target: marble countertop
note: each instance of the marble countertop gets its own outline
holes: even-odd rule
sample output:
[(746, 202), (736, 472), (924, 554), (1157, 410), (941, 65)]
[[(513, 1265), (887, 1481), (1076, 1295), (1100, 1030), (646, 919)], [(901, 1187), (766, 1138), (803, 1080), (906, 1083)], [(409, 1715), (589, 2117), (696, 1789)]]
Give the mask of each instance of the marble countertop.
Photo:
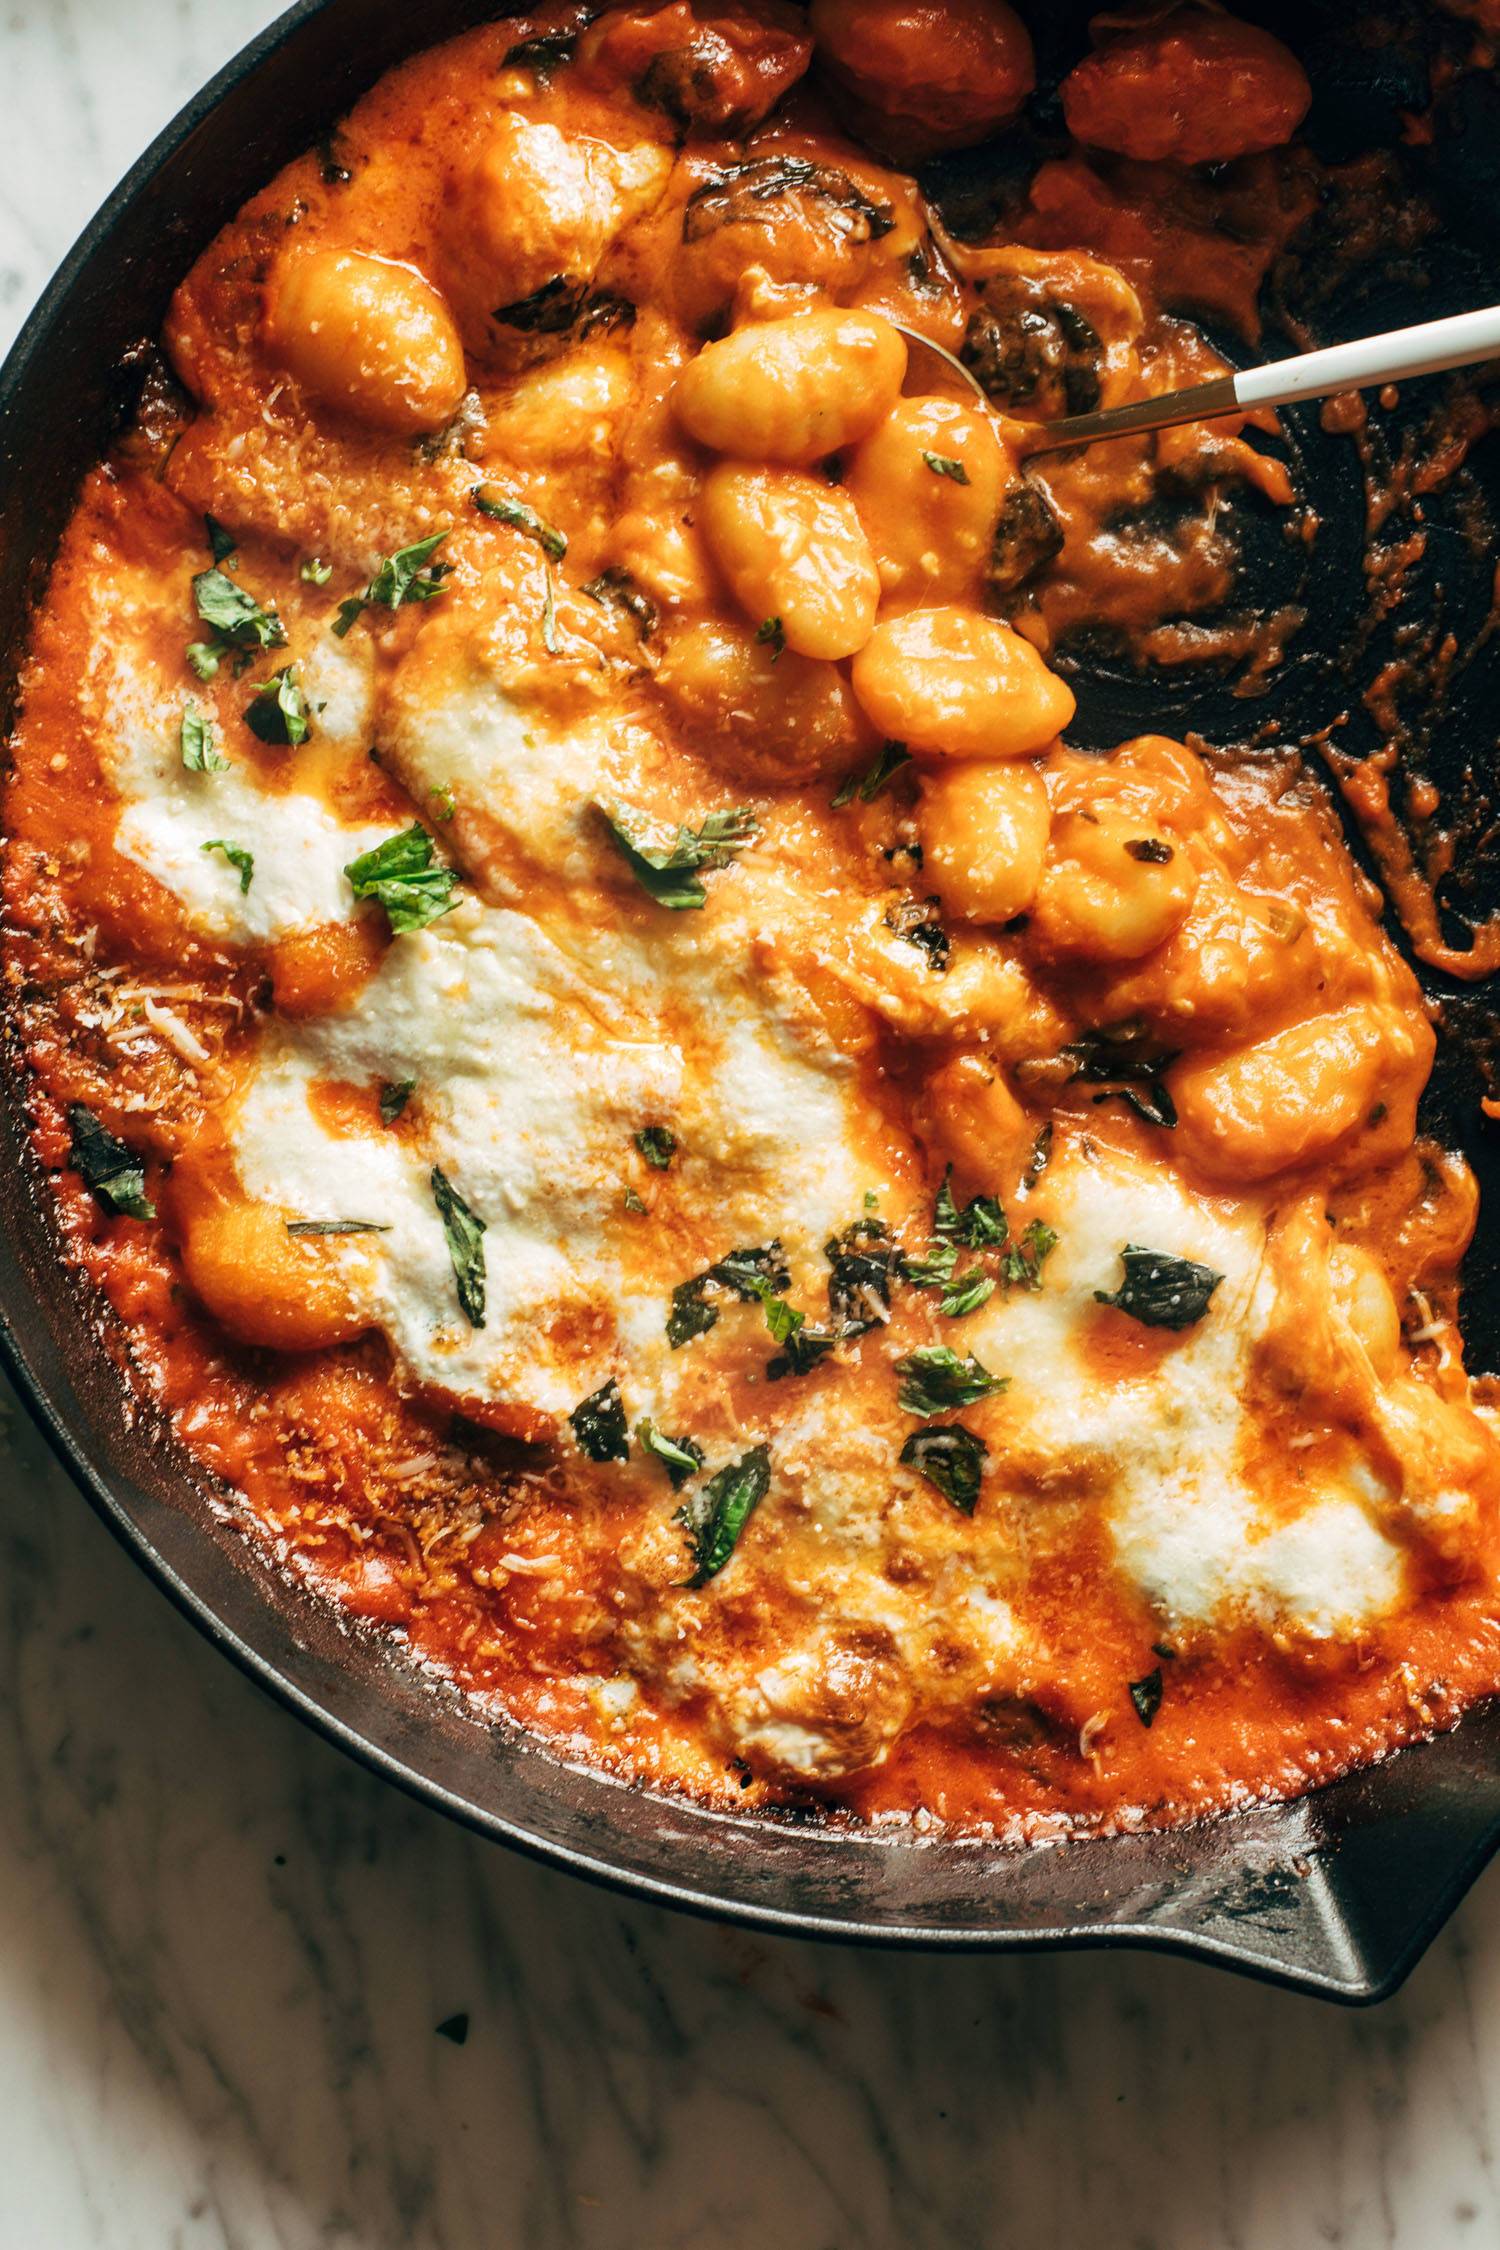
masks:
[[(366, 1775), (282, 1713), (201, 1642), (111, 1541), (13, 1408), (0, 1435), (0, 2243), (13, 2250), (757, 2250), (1321, 2250), (1460, 2250), (1500, 2240), (1500, 1877), (1484, 1881), (1394, 2002), (1357, 2015), (1144, 1954), (989, 1961), (896, 1957), (762, 1939), (622, 1902), (484, 1845)], [(258, 0), (20, 0), (0, 17), (0, 329), (8, 336), (102, 194), (184, 97), (276, 11)]]

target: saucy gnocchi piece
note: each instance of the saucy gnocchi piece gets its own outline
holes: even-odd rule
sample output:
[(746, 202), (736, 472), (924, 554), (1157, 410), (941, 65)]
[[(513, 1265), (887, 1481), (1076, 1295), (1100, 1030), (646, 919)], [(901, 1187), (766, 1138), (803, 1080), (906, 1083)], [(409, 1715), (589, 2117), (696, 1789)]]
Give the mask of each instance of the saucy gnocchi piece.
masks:
[[(1106, 16), (1060, 77), (1066, 128), (1004, 225), (952, 234), (912, 167), (1026, 125), (1038, 69), (1026, 13), (997, 0), (560, 5), (478, 28), (399, 67), (231, 221), (180, 284), (150, 400), (84, 489), (37, 614), (7, 790), (6, 991), (66, 1255), (108, 1305), (119, 1359), (258, 1546), (489, 1709), (644, 1782), (737, 1806), (803, 1802), (1016, 1836), (1184, 1819), (1260, 1792), (1293, 1792), (1447, 1719), (1500, 1679), (1494, 1588), (1500, 1443), (1454, 1326), (1474, 1182), (1418, 1131), (1435, 1029), (1316, 778), (1291, 751), (1147, 734), (1099, 745), (1074, 651), (1080, 625), (1147, 634), (1222, 595), (1214, 559), (1141, 565), (1115, 526), (1185, 488), (1289, 507), (1282, 463), (1237, 422), (1031, 463), (1037, 425), (1223, 367), (1173, 296), (1162, 198), (1232, 196), (1242, 311), (1297, 220), (1300, 174), (1274, 172), (1308, 105), (1301, 65), (1270, 34), (1205, 4)], [(1245, 221), (1240, 163), (1281, 184)]]

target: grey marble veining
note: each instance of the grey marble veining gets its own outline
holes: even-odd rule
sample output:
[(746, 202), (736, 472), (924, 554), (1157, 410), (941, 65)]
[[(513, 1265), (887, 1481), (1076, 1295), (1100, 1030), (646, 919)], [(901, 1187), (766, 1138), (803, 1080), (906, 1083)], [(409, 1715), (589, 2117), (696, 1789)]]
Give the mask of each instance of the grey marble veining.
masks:
[[(621, 1902), (483, 1845), (363, 1774), (273, 1706), (200, 1641), (114, 1545), (14, 1412), (0, 1446), (0, 2250), (1011, 2250), (1473, 2250), (1500, 2242), (1500, 1884), (1483, 1884), (1395, 2003), (1355, 2016), (1146, 1955), (1003, 1962), (894, 1957), (765, 1940)], [(275, 11), (256, 0), (31, 0), (0, 17), (0, 325), (7, 335), (103, 193), (180, 101)], [(470, 2023), (462, 2046), (436, 2031), (457, 2014)]]

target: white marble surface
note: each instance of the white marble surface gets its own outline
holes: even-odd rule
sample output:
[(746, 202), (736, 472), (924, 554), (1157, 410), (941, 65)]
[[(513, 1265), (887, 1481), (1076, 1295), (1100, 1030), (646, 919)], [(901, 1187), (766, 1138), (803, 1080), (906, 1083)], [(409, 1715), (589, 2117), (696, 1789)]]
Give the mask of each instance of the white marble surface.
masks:
[[(1500, 2238), (1500, 1877), (1483, 1883), (1399, 1998), (1361, 2017), (1143, 1955), (998, 1962), (893, 1958), (761, 1940), (625, 1904), (483, 1846), (364, 1775), (279, 1712), (199, 1641), (112, 1542), (14, 1416), (0, 1454), (0, 2250), (864, 2250), (1322, 2250), (1469, 2250)], [(0, 17), (0, 321), (9, 334), (89, 210), (180, 100), (274, 12), (260, 0), (13, 0)], [(457, 2010), (472, 2020), (461, 2048), (434, 2033)]]

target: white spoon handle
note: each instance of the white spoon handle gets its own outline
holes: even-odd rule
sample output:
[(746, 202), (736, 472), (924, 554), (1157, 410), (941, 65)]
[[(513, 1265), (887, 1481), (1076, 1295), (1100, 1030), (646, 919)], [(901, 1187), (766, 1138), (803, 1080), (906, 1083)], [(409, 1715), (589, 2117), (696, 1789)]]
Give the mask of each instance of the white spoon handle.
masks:
[(1280, 405), (1383, 384), (1500, 357), (1500, 306), (1494, 306), (1269, 363), (1154, 398), (1034, 426), (1027, 447), (1028, 454), (1043, 454), (1122, 435), (1135, 434), (1251, 408)]

